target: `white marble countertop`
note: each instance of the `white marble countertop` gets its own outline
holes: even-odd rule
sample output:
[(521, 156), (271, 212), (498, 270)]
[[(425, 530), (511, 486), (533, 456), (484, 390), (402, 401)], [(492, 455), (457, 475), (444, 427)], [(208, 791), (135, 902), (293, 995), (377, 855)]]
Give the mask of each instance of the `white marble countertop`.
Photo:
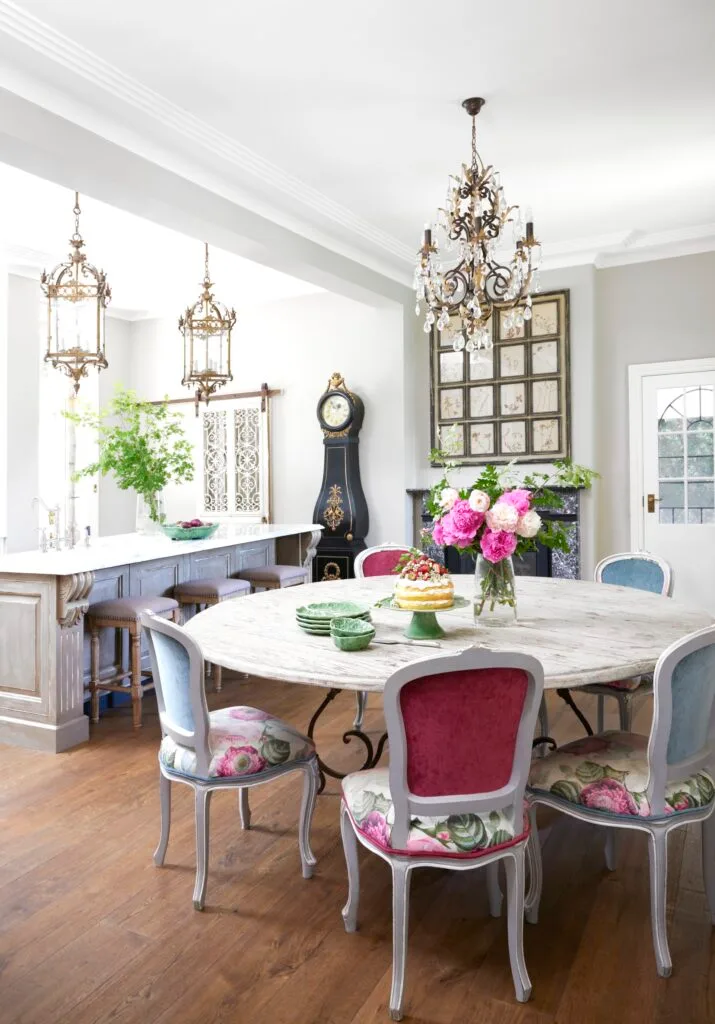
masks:
[(387, 678), (397, 669), (416, 660), (447, 653), (456, 653), (472, 645), (532, 654), (543, 662), (548, 688), (612, 681), (652, 671), (661, 652), (678, 638), (714, 623), (712, 614), (665, 597), (623, 587), (580, 581), (517, 577), (518, 622), (515, 626), (494, 628), (474, 627), (471, 603), (474, 587), (473, 576), (453, 576), (456, 592), (470, 599), (469, 607), (436, 613), (446, 635), (439, 649), (406, 645), (372, 645), (364, 651), (348, 653), (337, 650), (330, 637), (307, 635), (295, 622), (295, 608), (308, 602), (349, 599), (371, 605), (377, 638), (402, 640), (409, 615), (372, 606), (394, 590), (395, 576), (321, 583), (261, 593), (224, 602), (195, 616), (185, 628), (200, 644), (207, 660), (222, 666), (261, 677), (317, 686), (380, 692)]
[(36, 575), (68, 575), (169, 557), (290, 536), (308, 533), (323, 527), (313, 524), (263, 524), (246, 525), (227, 523), (221, 525), (213, 537), (205, 540), (189, 541), (173, 541), (163, 535), (143, 535), (135, 533), (93, 539), (89, 547), (82, 544), (72, 549), (42, 552), (34, 550), (0, 556), (0, 573)]

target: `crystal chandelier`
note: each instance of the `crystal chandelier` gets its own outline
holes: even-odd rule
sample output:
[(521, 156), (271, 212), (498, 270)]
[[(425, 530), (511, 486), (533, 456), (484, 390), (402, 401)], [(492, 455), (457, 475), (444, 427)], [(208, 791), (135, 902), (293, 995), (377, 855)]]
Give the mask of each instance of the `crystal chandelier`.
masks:
[[(441, 249), (433, 240), (431, 227), (426, 227), (415, 273), (416, 313), (420, 314), (422, 301), (426, 307), (424, 330), (428, 334), (434, 325), (453, 339), (454, 350), (492, 348), (491, 316), (495, 310), (508, 310), (506, 327), (520, 327), (532, 316), (530, 292), (538, 290), (536, 278), (541, 255), (541, 245), (535, 238), (531, 219), (524, 226), (518, 208), (507, 204), (497, 170), (483, 164), (476, 147), (476, 117), (485, 102), (482, 98), (469, 98), (462, 105), (472, 119), (471, 166), (463, 165), (460, 176), (450, 176), (445, 208), (439, 211), (438, 228), (445, 237)], [(510, 259), (502, 255), (504, 244), (502, 234), (508, 222), (513, 224), (515, 249)]]
[(85, 243), (79, 232), (79, 194), (75, 191), (75, 229), (70, 241), (72, 248), (67, 262), (58, 264), (49, 275), (44, 270), (41, 277), (42, 290), (48, 301), (48, 336), (47, 349), (44, 359), (63, 371), (72, 379), (75, 395), (79, 392), (80, 379), (87, 376), (88, 367), (95, 366), (100, 370), (108, 367), (105, 352), (105, 309), (111, 298), (111, 291), (104, 273), (88, 263), (82, 249)]
[(187, 308), (183, 316), (179, 318), (178, 325), (184, 339), (184, 373), (182, 384), (188, 387), (196, 386), (196, 401), (204, 400), (208, 405), (210, 397), (217, 389), (233, 379), (231, 372), (231, 333), (237, 319), (235, 310), (223, 306), (214, 299), (209, 272), (208, 244), (205, 242), (205, 273), (200, 297), (194, 305)]

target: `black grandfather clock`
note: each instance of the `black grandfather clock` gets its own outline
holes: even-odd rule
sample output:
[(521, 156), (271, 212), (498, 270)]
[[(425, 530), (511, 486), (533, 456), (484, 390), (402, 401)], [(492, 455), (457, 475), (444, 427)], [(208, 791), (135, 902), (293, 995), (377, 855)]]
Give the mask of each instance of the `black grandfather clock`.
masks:
[(364, 539), (369, 529), (369, 514), (360, 478), (358, 436), (364, 419), (364, 408), (362, 400), (348, 389), (341, 374), (334, 373), (318, 403), (317, 416), (324, 435), (324, 469), (321, 490), (314, 510), (313, 521), (324, 526), (313, 564), (313, 577), (315, 581), (326, 581), (353, 577), (354, 557), (367, 546)]

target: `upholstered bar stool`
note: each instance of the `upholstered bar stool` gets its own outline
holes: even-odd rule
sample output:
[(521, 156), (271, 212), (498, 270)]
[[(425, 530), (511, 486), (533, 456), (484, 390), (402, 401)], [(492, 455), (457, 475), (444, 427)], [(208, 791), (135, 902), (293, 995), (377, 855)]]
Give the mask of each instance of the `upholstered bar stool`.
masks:
[[(142, 700), (144, 692), (154, 689), (153, 681), (142, 684), (141, 653), (141, 613), (145, 611), (177, 621), (178, 602), (172, 598), (159, 596), (108, 600), (91, 605), (86, 616), (91, 638), (90, 699), (90, 716), (92, 723), (99, 723), (99, 701), (100, 691), (127, 693), (128, 688), (120, 683), (127, 678), (131, 678), (132, 717), (134, 729), (142, 726)], [(101, 628), (127, 629), (130, 639), (130, 669), (104, 680), (100, 679), (100, 632)]]
[[(251, 586), (249, 582), (243, 579), (229, 578), (215, 578), (190, 581), (179, 584), (174, 587), (173, 594), (181, 607), (192, 606), (195, 613), (226, 600), (250, 594)], [(215, 690), (220, 693), (222, 687), (222, 670), (220, 666), (212, 665), (211, 672)]]
[(248, 581), (254, 591), (258, 589), (272, 590), (285, 588), (309, 583), (309, 572), (302, 566), (277, 564), (243, 570), (236, 575), (241, 579)]

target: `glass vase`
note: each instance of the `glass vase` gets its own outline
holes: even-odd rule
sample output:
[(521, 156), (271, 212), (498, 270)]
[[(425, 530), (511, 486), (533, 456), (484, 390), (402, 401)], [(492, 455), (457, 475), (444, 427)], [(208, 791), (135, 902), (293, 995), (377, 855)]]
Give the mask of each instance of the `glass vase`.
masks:
[(136, 532), (145, 535), (156, 535), (161, 533), (161, 525), (166, 519), (163, 494), (158, 492), (153, 494), (137, 494)]
[(517, 618), (517, 607), (515, 577), (512, 558), (508, 557), (496, 563), (492, 563), (482, 556), (478, 555), (475, 568), (474, 620), (477, 625), (490, 626), (504, 626), (513, 625)]

